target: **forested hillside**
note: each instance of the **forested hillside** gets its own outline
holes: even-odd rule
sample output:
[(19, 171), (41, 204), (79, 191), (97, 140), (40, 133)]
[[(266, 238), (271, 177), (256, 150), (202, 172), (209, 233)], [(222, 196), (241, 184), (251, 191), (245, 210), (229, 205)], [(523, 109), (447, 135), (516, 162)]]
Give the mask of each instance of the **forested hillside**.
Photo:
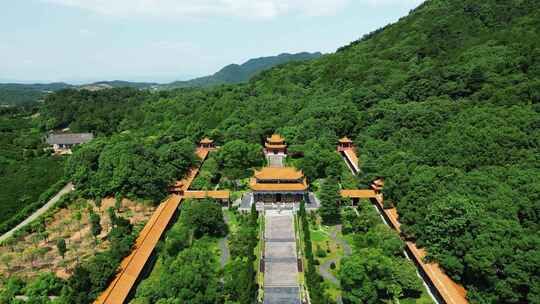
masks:
[[(39, 129), (36, 115), (37, 107), (25, 108), (0, 108), (0, 183), (1, 187), (0, 196), (0, 234), (6, 232), (21, 221), (32, 212), (43, 205), (59, 188), (55, 186), (46, 192), (51, 186), (59, 181), (63, 175), (62, 168), (63, 160), (59, 157), (55, 157), (44, 151), (45, 146), (42, 135)], [(64, 185), (60, 183), (60, 188)]]
[(285, 136), (288, 142), (309, 155), (311, 150), (330, 151), (340, 136), (349, 135), (358, 146), (364, 172), (358, 183), (368, 183), (375, 175), (387, 177), (386, 199), (397, 206), (407, 236), (428, 248), (431, 258), (440, 262), (447, 272), (467, 287), (471, 303), (539, 303), (540, 299), (540, 237), (538, 222), (540, 211), (540, 8), (536, 0), (429, 0), (398, 22), (366, 36), (333, 54), (312, 61), (290, 63), (261, 73), (248, 83), (208, 89), (187, 89), (155, 93), (115, 90), (87, 95), (69, 91), (49, 96), (42, 110), (47, 126), (72, 126), (81, 131), (96, 131), (104, 134), (129, 133), (131, 139), (141, 142), (171, 141), (186, 138), (196, 140), (207, 134), (222, 143), (238, 139), (257, 144), (274, 130)]
[(7, 83), (5, 84), (0, 84), (0, 106), (5, 105), (10, 105), (8, 106), (27, 104), (34, 103), (38, 101), (43, 99), (45, 95), (49, 92), (55, 91), (63, 89), (70, 87), (70, 85), (63, 83), (37, 84), (21, 84)]

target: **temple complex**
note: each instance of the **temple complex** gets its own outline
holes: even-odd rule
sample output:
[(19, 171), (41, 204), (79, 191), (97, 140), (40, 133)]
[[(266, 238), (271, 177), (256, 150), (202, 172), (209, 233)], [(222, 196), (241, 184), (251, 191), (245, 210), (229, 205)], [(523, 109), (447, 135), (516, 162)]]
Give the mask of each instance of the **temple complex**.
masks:
[(255, 172), (254, 176), (250, 182), (250, 187), (253, 193), (254, 203), (293, 203), (303, 201), (301, 200), (309, 201), (308, 196), (308, 185), (303, 173), (300, 171), (290, 167), (281, 168), (271, 167), (267, 167)]
[(272, 136), (266, 139), (265, 147), (264, 151), (269, 167), (284, 167), (284, 162), (287, 155), (287, 146), (285, 142), (284, 138), (277, 134), (273, 134)]

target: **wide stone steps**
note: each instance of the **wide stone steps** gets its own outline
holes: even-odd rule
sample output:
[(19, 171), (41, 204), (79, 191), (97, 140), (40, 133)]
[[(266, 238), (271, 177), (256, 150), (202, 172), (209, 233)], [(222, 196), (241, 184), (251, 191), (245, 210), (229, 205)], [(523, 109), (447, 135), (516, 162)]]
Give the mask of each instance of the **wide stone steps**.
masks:
[(294, 230), (294, 219), (292, 211), (288, 210), (267, 210), (265, 213), (265, 249), (263, 258), (265, 263), (264, 288), (264, 304), (293, 304), (300, 303), (296, 247), (296, 242)]

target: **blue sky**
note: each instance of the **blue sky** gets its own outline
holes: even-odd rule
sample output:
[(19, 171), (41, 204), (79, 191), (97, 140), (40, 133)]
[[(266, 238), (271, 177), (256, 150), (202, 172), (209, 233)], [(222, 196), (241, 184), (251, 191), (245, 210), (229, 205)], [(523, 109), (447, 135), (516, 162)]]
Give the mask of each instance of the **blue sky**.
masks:
[(332, 52), (367, 33), (399, 19), (424, 0), (16, 0), (0, 0), (0, 82), (12, 81), (35, 82), (65, 81), (75, 83), (114, 79), (164, 82), (187, 79), (213, 73), (228, 63), (241, 63), (251, 58), (275, 55), (285, 52), (320, 51), (325, 53)]

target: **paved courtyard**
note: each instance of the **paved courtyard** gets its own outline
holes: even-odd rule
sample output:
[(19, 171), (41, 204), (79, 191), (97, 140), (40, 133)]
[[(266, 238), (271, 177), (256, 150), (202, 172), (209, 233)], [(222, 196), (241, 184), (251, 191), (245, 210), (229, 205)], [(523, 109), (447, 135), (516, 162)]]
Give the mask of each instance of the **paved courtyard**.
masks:
[(300, 304), (296, 248), (293, 218), (293, 214), (291, 210), (265, 210), (265, 254), (264, 259), (265, 263), (264, 300), (264, 304)]

